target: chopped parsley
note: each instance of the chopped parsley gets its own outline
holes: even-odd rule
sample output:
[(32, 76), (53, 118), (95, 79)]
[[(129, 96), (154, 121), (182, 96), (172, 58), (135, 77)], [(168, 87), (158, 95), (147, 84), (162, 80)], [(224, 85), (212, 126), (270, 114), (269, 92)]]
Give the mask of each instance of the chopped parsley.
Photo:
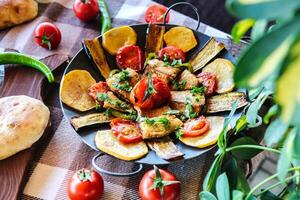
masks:
[(143, 102), (151, 95), (156, 92), (153, 82), (152, 73), (149, 73), (148, 77), (147, 88), (144, 93)]
[(172, 82), (171, 82), (175, 90), (180, 90), (185, 88), (187, 81), (185, 80), (183, 80), (179, 82), (175, 81), (177, 80), (172, 80)]
[(176, 127), (175, 132), (177, 140), (178, 139), (182, 138), (183, 134), (183, 130), (182, 132), (181, 127), (177, 126), (179, 127)]
[(149, 53), (144, 64), (144, 67), (146, 67), (148, 63), (148, 61), (156, 58), (157, 57), (155, 53)]
[(127, 109), (131, 107), (127, 104), (128, 103), (122, 101), (118, 99), (112, 99), (107, 95), (109, 94), (103, 93), (97, 93), (96, 95), (98, 100), (102, 101), (106, 101), (111, 104), (117, 108), (122, 109)]
[(127, 70), (123, 70), (118, 73), (114, 75), (116, 76), (114, 77), (115, 81), (113, 84), (113, 86), (114, 88), (128, 92), (131, 92), (132, 88), (133, 88), (131, 84), (130, 85), (129, 81), (131, 77), (128, 71)]
[(185, 115), (188, 119), (195, 118), (199, 115), (194, 111), (193, 105), (192, 107), (192, 103), (189, 97), (188, 99), (187, 97), (186, 102)]
[(178, 110), (170, 110), (166, 112), (162, 115), (179, 115), (180, 113), (180, 111)]
[(164, 54), (163, 60), (164, 64), (164, 66), (170, 66), (180, 68), (182, 69), (187, 68), (190, 72), (194, 72), (193, 71), (191, 64), (188, 62), (184, 63), (183, 64), (182, 59), (173, 59), (171, 63), (169, 60), (169, 58), (167, 54)]
[(203, 95), (204, 94), (206, 89), (205, 86), (201, 86), (201, 87), (194, 86), (191, 91), (191, 93), (194, 95), (192, 96), (198, 95), (196, 94)]
[(147, 124), (152, 126), (158, 123), (163, 124), (163, 125), (165, 128), (169, 128), (170, 127), (170, 123), (169, 119), (168, 119), (164, 117), (160, 117), (158, 118), (145, 118), (144, 120), (146, 124), (147, 122)]
[(95, 108), (97, 111), (101, 111), (101, 106), (100, 105), (96, 100), (96, 104)]

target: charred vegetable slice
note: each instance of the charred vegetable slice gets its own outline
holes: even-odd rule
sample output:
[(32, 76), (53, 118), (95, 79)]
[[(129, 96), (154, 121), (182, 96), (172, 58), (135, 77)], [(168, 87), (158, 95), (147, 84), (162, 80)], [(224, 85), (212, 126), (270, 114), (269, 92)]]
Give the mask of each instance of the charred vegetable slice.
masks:
[(73, 70), (65, 75), (63, 78), (60, 90), (60, 97), (63, 103), (79, 111), (86, 111), (91, 109), (95, 107), (95, 101), (88, 94), (89, 88), (97, 82), (95, 80), (88, 71), (84, 70)]
[(223, 128), (224, 121), (224, 117), (214, 116), (210, 116), (212, 117), (207, 117), (207, 121), (208, 120), (210, 125), (210, 129), (205, 133), (199, 136), (195, 137), (179, 137), (180, 141), (189, 146), (200, 148), (204, 148), (212, 145), (216, 143), (219, 136)]
[(92, 40), (84, 40), (84, 46), (85, 48), (88, 52), (93, 60), (95, 64), (99, 70), (102, 76), (106, 79), (108, 78), (110, 73), (110, 69), (108, 64), (102, 47), (98, 38), (96, 38)]
[(221, 43), (216, 41), (214, 38), (211, 38), (201, 50), (201, 51), (194, 56), (193, 57), (190, 61), (194, 71), (195, 72), (201, 69), (208, 63), (216, 56), (225, 48), (224, 44)]
[(175, 28), (171, 28), (164, 36), (164, 41), (166, 42), (167, 46), (174, 46), (180, 49), (185, 52), (187, 52), (192, 49), (197, 45), (197, 41), (194, 35), (193, 31), (188, 28), (184, 27), (173, 27)]
[(199, 85), (199, 81), (198, 81), (197, 77), (188, 70), (184, 70), (179, 76), (177, 80), (173, 81), (172, 82), (172, 89), (175, 90), (189, 90)]
[(150, 23), (148, 28), (147, 33), (145, 49), (145, 56), (147, 57), (149, 53), (157, 53), (163, 46), (163, 36), (165, 31), (165, 27)]
[(137, 116), (136, 112), (135, 111), (133, 112), (128, 112), (124, 113), (117, 110), (111, 109), (107, 109), (106, 112), (109, 116), (112, 116), (124, 119), (131, 120), (136, 120)]
[(216, 75), (217, 83), (217, 87), (216, 92), (220, 94), (232, 91), (233, 90), (235, 86), (233, 78), (234, 69), (234, 65), (229, 60), (220, 58), (218, 58), (216, 59), (205, 67), (203, 68), (202, 72), (208, 72)]
[(71, 123), (76, 131), (77, 130), (83, 127), (89, 126), (97, 124), (109, 123), (111, 119), (113, 119), (114, 118), (110, 116), (105, 113), (92, 113), (94, 114), (90, 114), (83, 116), (76, 116), (72, 117), (71, 122)]
[(137, 107), (134, 108), (138, 111), (138, 112), (140, 116), (148, 118), (151, 118), (161, 116), (170, 111), (172, 109), (168, 106), (164, 106), (162, 107), (161, 107), (149, 110), (143, 110)]
[(247, 100), (246, 99), (246, 95), (242, 92), (232, 92), (228, 93), (219, 95), (213, 96), (207, 99), (206, 104), (207, 108), (206, 112), (209, 113), (213, 113), (225, 111), (229, 111), (233, 108), (232, 107), (233, 102), (237, 101), (238, 105), (237, 108), (240, 108), (248, 104)]
[(104, 130), (102, 131), (98, 131), (95, 138), (95, 141), (97, 148), (106, 153), (120, 159), (129, 161), (138, 159), (144, 156), (148, 153), (148, 149), (146, 144), (142, 141), (137, 143), (127, 144), (125, 144), (118, 140), (111, 130)]
[(139, 124), (142, 131), (142, 134), (144, 139), (157, 138), (163, 137), (168, 135), (176, 130), (176, 128), (182, 126), (182, 122), (177, 118), (174, 116), (165, 116), (167, 115), (163, 116), (151, 118), (147, 118), (143, 119), (142, 120)]
[(161, 138), (160, 140), (156, 140), (148, 141), (147, 144), (149, 146), (151, 150), (155, 151), (157, 155), (163, 159), (168, 160), (173, 160), (177, 158), (182, 157), (184, 154), (178, 150), (176, 146), (169, 137), (164, 137), (166, 138)]

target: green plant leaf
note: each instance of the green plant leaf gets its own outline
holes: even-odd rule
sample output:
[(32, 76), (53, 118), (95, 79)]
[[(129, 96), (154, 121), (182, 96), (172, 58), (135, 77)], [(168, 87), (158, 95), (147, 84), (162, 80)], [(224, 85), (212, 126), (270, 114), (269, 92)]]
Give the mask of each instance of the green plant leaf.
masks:
[[(246, 160), (250, 159), (262, 151), (262, 150), (250, 148), (243, 148), (241, 149), (235, 149), (230, 152), (237, 158)], [(253, 139), (250, 137), (247, 136), (239, 138), (232, 143), (230, 147), (232, 147), (240, 145), (258, 145), (258, 143)]]
[(227, 154), (224, 160), (225, 160), (223, 165), (222, 166), (222, 171), (226, 173), (228, 180), (230, 180), (229, 185), (230, 190), (231, 190), (235, 189), (237, 184), (238, 178), (237, 174), (238, 166), (237, 162), (235, 158), (229, 154)]
[(261, 196), (260, 195), (261, 200), (282, 200), (282, 199), (276, 196), (276, 195), (269, 191), (264, 192)]
[(279, 113), (279, 108), (277, 104), (274, 104), (271, 108), (270, 107), (268, 111), (263, 118), (264, 125), (265, 124), (269, 124), (271, 118), (275, 116)]
[(239, 189), (237, 190), (244, 192), (242, 193), (246, 194), (250, 191), (250, 187), (244, 172), (241, 168), (242, 167), (238, 167), (237, 170), (237, 184), (236, 189)]
[(300, 31), (300, 16), (294, 18), (292, 21), (285, 24), (273, 31), (267, 33), (259, 39), (255, 41), (251, 46), (244, 51), (238, 61), (237, 66), (234, 75), (234, 79), (238, 86), (245, 87), (256, 87), (262, 85), (267, 82), (273, 82), (277, 78), (282, 66), (283, 61), (288, 53), (291, 46), (294, 43), (296, 36), (294, 35)]
[(290, 13), (295, 13), (295, 12), (300, 6), (300, 1), (296, 0), (227, 0), (226, 2), (226, 6), (227, 8), (232, 14), (241, 18), (267, 19), (273, 20), (278, 18), (283, 17)]
[(251, 38), (252, 40), (256, 40), (263, 36), (266, 30), (267, 25), (268, 21), (263, 19), (261, 20), (257, 20), (254, 25), (251, 32)]
[(278, 78), (275, 94), (275, 99), (281, 107), (281, 117), (284, 122), (294, 125), (300, 125), (300, 86), (299, 82), (300, 66), (300, 37), (298, 37), (296, 41), (290, 50), (286, 60), (285, 59), (283, 72), (279, 79)]
[(271, 123), (268, 127), (265, 133), (265, 134), (264, 138), (267, 145), (270, 146), (271, 146), (278, 143), (281, 140), (288, 128), (288, 125), (282, 122), (283, 121), (279, 118), (278, 118), (272, 122)]
[(252, 26), (254, 25), (255, 21), (254, 19), (245, 19), (238, 21), (233, 27), (231, 33), (232, 38), (235, 43), (239, 43), (241, 39)]
[(199, 198), (202, 200), (217, 200), (217, 198), (211, 193), (207, 191), (202, 191), (201, 193), (200, 191)]
[(243, 200), (243, 196), (244, 196), (243, 192), (242, 192), (238, 190), (233, 190), (232, 195), (232, 200)]
[(209, 193), (213, 189), (217, 178), (220, 173), (221, 168), (224, 155), (223, 154), (219, 154), (215, 159), (210, 168), (208, 172), (205, 177), (204, 181), (203, 182), (203, 190), (205, 191), (209, 191)]
[(246, 115), (243, 115), (237, 120), (235, 128), (235, 132), (238, 133), (244, 130), (247, 126), (247, 119)]
[(216, 186), (216, 191), (218, 199), (219, 200), (230, 200), (230, 193), (228, 179), (226, 173), (222, 173), (217, 179)]
[(296, 134), (294, 142), (294, 151), (293, 149), (294, 155), (298, 156), (296, 157), (299, 163), (300, 163), (300, 130), (299, 125), (296, 129), (295, 127), (296, 131)]
[(277, 167), (278, 177), (281, 182), (284, 182), (286, 176), (288, 172), (288, 168), (289, 168), (291, 163), (293, 151), (293, 146), (296, 134), (296, 130), (294, 129), (292, 129), (289, 133), (287, 138), (284, 143), (278, 162)]

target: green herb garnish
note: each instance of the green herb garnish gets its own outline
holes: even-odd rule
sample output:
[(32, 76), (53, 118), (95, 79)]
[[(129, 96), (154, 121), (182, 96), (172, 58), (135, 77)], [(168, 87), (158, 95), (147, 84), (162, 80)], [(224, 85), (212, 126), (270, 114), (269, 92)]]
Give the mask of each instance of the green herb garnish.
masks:
[(187, 97), (186, 102), (185, 115), (188, 119), (195, 118), (199, 115), (194, 111), (193, 105), (192, 107), (192, 103), (189, 97), (188, 99)]
[(120, 100), (116, 98), (117, 99), (112, 99), (107, 95), (109, 94), (103, 93), (97, 93), (96, 96), (98, 100), (102, 101), (106, 101), (111, 104), (117, 108), (122, 109), (127, 109), (131, 107), (127, 104), (127, 103)]
[(168, 119), (164, 117), (161, 117), (157, 118), (145, 118), (144, 120), (146, 124), (147, 122), (147, 124), (152, 126), (158, 123), (164, 124), (162, 125), (166, 128), (169, 128), (170, 127), (170, 123), (169, 119)]
[(149, 60), (155, 59), (157, 57), (155, 53), (149, 53), (147, 57), (145, 62), (144, 63), (144, 69), (147, 65)]
[(151, 95), (156, 92), (153, 82), (152, 75), (152, 73), (149, 73), (148, 78), (147, 89), (145, 91), (143, 99), (143, 102)]
[(191, 93), (194, 95), (192, 96), (198, 95), (196, 94), (203, 95), (204, 94), (206, 89), (205, 86), (201, 86), (201, 87), (194, 86), (191, 91)]
[(172, 80), (172, 82), (171, 82), (175, 90), (180, 90), (185, 88), (187, 81), (185, 80), (183, 80), (179, 82), (175, 81), (177, 80)]
[(177, 139), (178, 139), (182, 138), (183, 134), (183, 130), (182, 132), (181, 127), (177, 126), (175, 130), (175, 134)]
[(129, 82), (129, 81), (131, 77), (128, 71), (124, 70), (122, 70), (122, 71), (116, 74), (114, 78), (116, 80), (113, 84), (113, 86), (114, 88), (128, 92), (132, 92), (131, 91), (133, 87), (132, 86)]

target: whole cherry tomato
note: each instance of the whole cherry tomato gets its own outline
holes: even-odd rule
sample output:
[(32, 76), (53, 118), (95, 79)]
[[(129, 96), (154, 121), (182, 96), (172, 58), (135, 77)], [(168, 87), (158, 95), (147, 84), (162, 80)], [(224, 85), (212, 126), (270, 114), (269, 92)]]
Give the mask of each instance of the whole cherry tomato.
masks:
[[(167, 8), (161, 5), (153, 5), (147, 8), (145, 15), (145, 21), (148, 23), (162, 23), (164, 19), (164, 14), (166, 13), (167, 9)], [(169, 13), (166, 18), (166, 22), (168, 23), (170, 18)]]
[(111, 124), (111, 129), (114, 134), (118, 139), (119, 140), (124, 143), (134, 143), (142, 141), (142, 137), (141, 132), (136, 122), (119, 118), (114, 118), (116, 119), (111, 120), (110, 126)]
[(148, 110), (159, 107), (169, 102), (171, 95), (170, 90), (166, 82), (157, 77), (153, 77), (149, 75), (149, 76), (140, 80), (134, 87), (131, 92), (131, 97), (130, 99), (133, 104), (138, 107), (145, 110)]
[(202, 84), (205, 88), (205, 95), (208, 96), (212, 95), (217, 89), (217, 82), (216, 75), (212, 74), (214, 73), (206, 72), (201, 72), (201, 73), (197, 75), (199, 82), (202, 83)]
[(183, 63), (184, 62), (186, 61), (186, 56), (184, 52), (180, 49), (174, 46), (169, 46), (162, 48), (158, 53), (159, 58), (162, 59), (166, 56), (167, 56), (168, 60), (168, 61), (172, 62), (174, 59), (177, 60), (181, 59)]
[(73, 11), (76, 17), (83, 21), (89, 21), (96, 18), (99, 13), (99, 9), (98, 5), (97, 0), (75, 0), (73, 6)]
[(99, 200), (104, 190), (104, 183), (102, 178), (96, 171), (92, 170), (85, 169), (81, 169), (74, 174), (69, 181), (68, 186), (68, 195), (70, 199), (71, 200)]
[(144, 55), (140, 47), (138, 46), (131, 45), (127, 45), (125, 46), (120, 48), (117, 53), (116, 58), (116, 62), (119, 68), (126, 69), (126, 68), (130, 68), (137, 71), (141, 70), (143, 66), (144, 60)]
[(155, 166), (154, 165), (154, 169), (150, 170), (144, 174), (141, 181), (139, 185), (139, 194), (142, 200), (177, 200), (179, 199), (180, 189), (180, 183), (173, 174), (165, 170), (161, 169), (159, 169)]
[(201, 116), (195, 119), (191, 119), (185, 122), (183, 127), (182, 129), (183, 137), (194, 137), (199, 136), (205, 133), (209, 130), (210, 126), (209, 121), (203, 116)]
[(49, 22), (42, 22), (44, 23), (40, 23), (35, 29), (34, 32), (35, 42), (41, 46), (50, 50), (57, 48), (61, 41), (61, 33), (57, 26)]

